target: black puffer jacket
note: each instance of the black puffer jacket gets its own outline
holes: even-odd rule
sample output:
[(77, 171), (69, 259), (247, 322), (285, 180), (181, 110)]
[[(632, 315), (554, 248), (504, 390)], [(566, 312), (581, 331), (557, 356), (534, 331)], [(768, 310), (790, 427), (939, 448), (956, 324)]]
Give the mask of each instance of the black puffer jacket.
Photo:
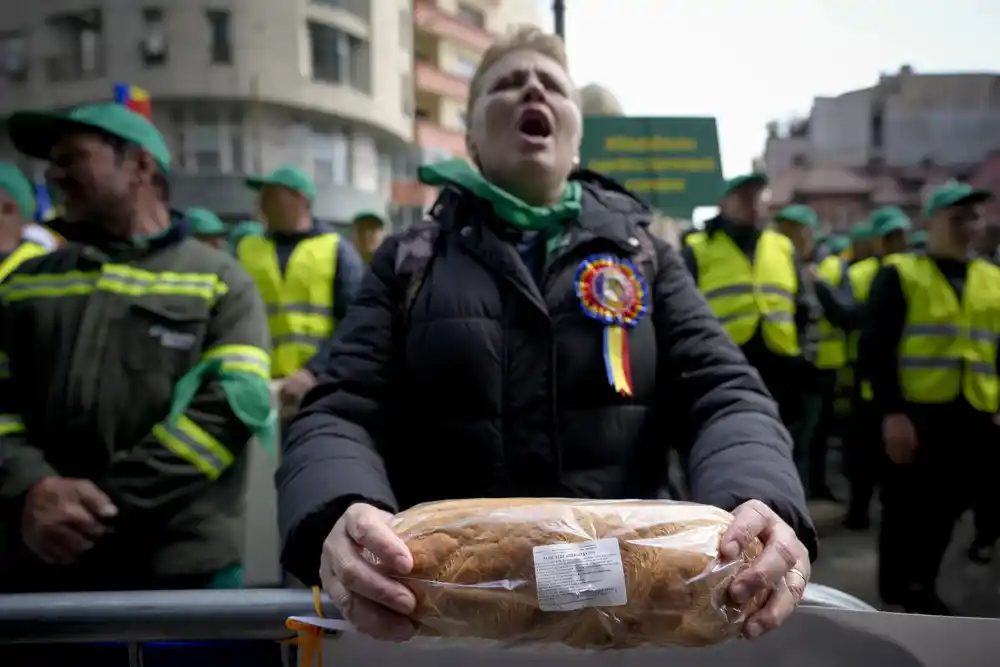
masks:
[[(325, 375), (288, 431), (278, 480), (284, 567), (306, 582), (316, 581), (321, 543), (349, 502), (363, 500), (393, 510), (436, 499), (493, 496), (640, 498), (663, 496), (669, 448), (679, 449), (686, 459), (693, 500), (730, 509), (754, 497), (768, 503), (793, 526), (813, 554), (817, 545), (791, 455), (791, 442), (761, 381), (715, 320), (675, 250), (646, 231), (651, 212), (614, 183), (584, 173), (583, 215), (553, 254), (540, 281), (534, 280), (515, 248), (481, 202), (462, 191), (446, 189), (434, 210), (440, 227), (433, 259), (406, 315), (409, 277), (397, 273), (398, 245), (413, 242), (406, 232), (388, 239), (376, 254), (356, 301), (339, 328)], [(634, 397), (622, 398), (607, 382), (602, 353), (602, 326), (582, 313), (573, 284), (580, 262), (596, 252), (634, 258), (650, 282), (649, 313), (629, 332)]]

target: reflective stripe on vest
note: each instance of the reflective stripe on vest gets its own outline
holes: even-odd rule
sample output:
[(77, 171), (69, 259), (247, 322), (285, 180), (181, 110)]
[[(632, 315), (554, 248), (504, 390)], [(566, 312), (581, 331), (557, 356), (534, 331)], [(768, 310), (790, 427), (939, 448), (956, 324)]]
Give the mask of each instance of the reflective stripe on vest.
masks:
[[(837, 369), (846, 365), (847, 357), (847, 346), (845, 333), (831, 324), (824, 316), (819, 322), (818, 327), (820, 335), (816, 358), (814, 364), (818, 369)], [(818, 278), (835, 288), (841, 288), (843, 279), (845, 263), (838, 256), (830, 256), (822, 261), (817, 271)]]
[(47, 254), (49, 251), (40, 244), (30, 241), (25, 241), (20, 245), (4, 260), (0, 264), (0, 281), (6, 279), (16, 268), (29, 259)]
[(237, 258), (256, 282), (268, 311), (268, 320), (273, 343), (271, 375), (276, 378), (286, 377), (302, 369), (315, 354), (320, 346), (333, 332), (335, 325), (333, 314), (333, 290), (340, 237), (332, 232), (301, 240), (292, 251), (283, 275), (280, 268), (274, 243), (271, 239), (259, 236), (243, 237), (237, 248)]
[(787, 237), (766, 229), (758, 239), (753, 264), (727, 234), (721, 232), (692, 234), (689, 241), (697, 264), (698, 285), (723, 327), (737, 345), (744, 345), (751, 339), (759, 326), (768, 349), (781, 356), (797, 356), (801, 353), (794, 319), (795, 309), (795, 296), (798, 289), (793, 246)]
[(970, 261), (960, 304), (952, 287), (931, 258), (918, 255), (909, 255), (895, 261), (907, 306), (907, 316), (899, 351), (900, 386), (905, 400), (915, 403), (937, 404), (950, 402), (962, 395), (974, 409), (992, 414), (998, 411), (997, 344), (1000, 333), (1000, 269), (981, 259)]

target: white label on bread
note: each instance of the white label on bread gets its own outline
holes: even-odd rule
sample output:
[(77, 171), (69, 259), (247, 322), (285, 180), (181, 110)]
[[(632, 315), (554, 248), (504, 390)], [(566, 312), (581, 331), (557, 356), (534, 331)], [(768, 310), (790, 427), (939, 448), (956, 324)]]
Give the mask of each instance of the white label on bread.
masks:
[(539, 608), (543, 611), (563, 612), (577, 610), (587, 607), (621, 606), (627, 604), (627, 590), (619, 545), (616, 537), (598, 540), (574, 543), (563, 543), (533, 547), (533, 556)]

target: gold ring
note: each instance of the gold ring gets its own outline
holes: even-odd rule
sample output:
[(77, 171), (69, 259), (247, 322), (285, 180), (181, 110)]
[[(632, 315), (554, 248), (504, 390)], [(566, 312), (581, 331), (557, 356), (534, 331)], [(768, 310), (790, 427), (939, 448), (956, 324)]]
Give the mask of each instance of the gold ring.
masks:
[(786, 574), (796, 574), (802, 579), (804, 583), (808, 583), (808, 578), (805, 573), (800, 570), (796, 568), (790, 568)]

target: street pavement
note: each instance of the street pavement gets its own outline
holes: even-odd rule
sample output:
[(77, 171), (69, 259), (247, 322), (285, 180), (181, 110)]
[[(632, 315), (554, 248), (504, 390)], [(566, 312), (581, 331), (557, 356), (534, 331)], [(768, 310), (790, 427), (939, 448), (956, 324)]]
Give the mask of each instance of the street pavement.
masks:
[[(813, 567), (812, 581), (839, 589), (879, 608), (876, 579), (877, 558), (875, 529), (862, 533), (847, 531), (839, 526), (844, 513), (842, 506), (832, 503), (819, 502), (809, 504), (820, 533), (820, 555)], [(986, 566), (972, 563), (966, 558), (965, 552), (973, 536), (971, 514), (966, 514), (956, 526), (950, 549), (945, 558), (938, 584), (939, 593), (956, 615), (1000, 618), (1000, 560)]]

